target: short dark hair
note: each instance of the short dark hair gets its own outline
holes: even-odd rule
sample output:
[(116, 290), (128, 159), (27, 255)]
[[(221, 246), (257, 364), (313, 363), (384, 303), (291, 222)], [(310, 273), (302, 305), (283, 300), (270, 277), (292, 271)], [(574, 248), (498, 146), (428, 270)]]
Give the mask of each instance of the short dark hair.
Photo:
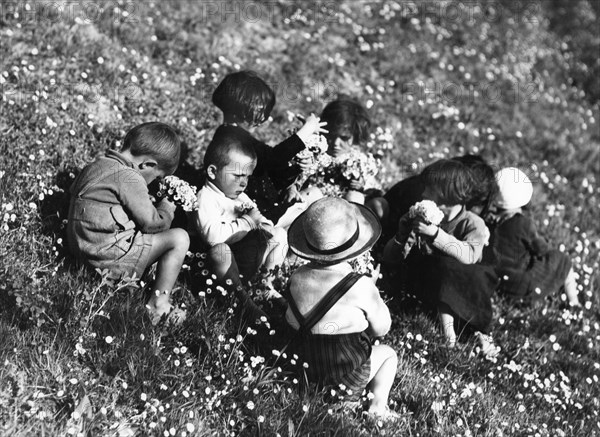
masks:
[(217, 131), (207, 148), (204, 157), (203, 164), (205, 171), (210, 165), (214, 165), (218, 168), (222, 168), (230, 163), (230, 153), (235, 151), (251, 158), (256, 161), (257, 157), (256, 152), (253, 146), (245, 143), (235, 136), (230, 133), (226, 132)]
[(167, 124), (159, 122), (146, 122), (138, 125), (129, 130), (124, 139), (122, 149), (124, 151), (129, 150), (133, 156), (139, 156), (146, 155), (150, 156), (156, 160), (160, 168), (172, 173), (176, 170), (179, 164), (181, 153), (181, 141), (179, 136), (175, 130)]
[(481, 215), (485, 215), (489, 210), (499, 190), (496, 180), (494, 169), (479, 155), (468, 154), (452, 158), (454, 160), (462, 163), (470, 169), (474, 181), (470, 200), (466, 203), (467, 209), (477, 206), (482, 207)]
[(455, 160), (441, 159), (431, 164), (424, 169), (420, 176), (425, 186), (437, 190), (441, 198), (440, 201), (448, 205), (466, 204), (471, 199), (474, 181), (470, 171), (468, 167), (462, 163)]
[(226, 122), (246, 122), (255, 125), (263, 124), (269, 117), (276, 101), (275, 93), (271, 88), (256, 72), (248, 70), (238, 72), (228, 74), (217, 87), (213, 93), (212, 98), (213, 104), (219, 108), (223, 113)]
[(331, 133), (328, 135), (335, 135), (335, 131), (337, 127), (346, 126), (350, 128), (355, 143), (362, 143), (368, 140), (371, 123), (370, 118), (366, 110), (358, 101), (346, 96), (339, 96), (339, 98), (327, 104), (320, 115), (321, 121), (327, 121), (327, 130)]

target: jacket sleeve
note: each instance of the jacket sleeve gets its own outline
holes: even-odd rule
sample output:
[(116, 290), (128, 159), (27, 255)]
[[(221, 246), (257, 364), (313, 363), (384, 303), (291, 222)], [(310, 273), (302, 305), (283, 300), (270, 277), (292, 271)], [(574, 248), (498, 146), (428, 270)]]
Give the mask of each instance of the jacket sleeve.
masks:
[(262, 148), (262, 153), (256, 153), (261, 155), (264, 163), (263, 168), (268, 174), (273, 183), (278, 190), (281, 190), (288, 187), (293, 183), (300, 172), (299, 167), (291, 165), (290, 167), (289, 162), (294, 158), (296, 154), (304, 149), (305, 145), (298, 136), (294, 134), (275, 146), (271, 147), (264, 145), (267, 149)]
[(463, 264), (474, 264), (481, 260), (484, 246), (488, 244), (490, 235), (489, 230), (481, 220), (481, 223), (469, 222), (466, 223), (460, 239), (446, 232), (440, 228), (437, 237), (432, 241), (432, 245), (443, 253), (456, 259)]
[(122, 172), (119, 176), (124, 178), (119, 185), (119, 198), (124, 209), (130, 216), (140, 230), (144, 233), (158, 233), (169, 229), (174, 217), (175, 205), (169, 202), (162, 200), (156, 207), (151, 201), (146, 183), (142, 176), (133, 170)]

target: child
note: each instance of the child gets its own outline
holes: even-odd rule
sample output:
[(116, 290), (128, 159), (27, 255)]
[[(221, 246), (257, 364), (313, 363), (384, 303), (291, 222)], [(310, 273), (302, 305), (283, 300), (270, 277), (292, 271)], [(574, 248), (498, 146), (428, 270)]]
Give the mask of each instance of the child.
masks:
[[(379, 217), (383, 225), (382, 237), (387, 241), (393, 236), (399, 219), (408, 212), (409, 208), (417, 202), (423, 199), (424, 186), (419, 175), (413, 175), (397, 183), (387, 191), (383, 198), (376, 198), (371, 201), (379, 205), (371, 209), (385, 211)], [(468, 154), (461, 156), (451, 158), (468, 166), (474, 180), (470, 199), (466, 201), (465, 208), (483, 218), (489, 213), (490, 207), (498, 191), (493, 168), (479, 155)]]
[[(419, 218), (411, 219), (407, 213), (400, 219), (396, 235), (385, 245), (384, 260), (393, 273), (399, 263), (401, 276), (409, 292), (420, 297), (427, 303), (433, 304), (438, 311), (443, 331), (450, 347), (455, 345), (457, 338), (454, 324), (457, 319), (467, 323), (477, 331), (486, 331), (491, 321), (492, 313), (491, 300), (497, 281), (492, 267), (476, 264), (481, 260), (483, 247), (488, 243), (489, 231), (482, 219), (465, 208), (465, 204), (471, 197), (473, 179), (467, 166), (455, 160), (439, 160), (425, 168), (419, 177), (425, 187), (422, 198), (434, 201), (445, 216), (439, 227)], [(494, 354), (498, 351), (492, 346), (490, 337), (479, 332), (477, 336), (486, 355)], [(412, 239), (411, 230), (417, 235), (418, 244), (414, 244), (407, 258), (403, 261), (403, 251), (408, 240)]]
[[(211, 101), (223, 112), (223, 124), (215, 131), (215, 137), (226, 134), (232, 136), (240, 142), (253, 148), (256, 155), (256, 167), (248, 183), (246, 192), (257, 204), (260, 211), (273, 222), (277, 222), (286, 212), (293, 202), (309, 202), (321, 197), (316, 190), (299, 193), (294, 183), (298, 173), (297, 168), (290, 165), (296, 154), (304, 149), (309, 137), (318, 132), (327, 132), (322, 128), (325, 124), (312, 114), (296, 133), (275, 147), (271, 147), (255, 138), (252, 134), (253, 129), (267, 121), (275, 104), (275, 94), (268, 84), (253, 71), (241, 71), (227, 75), (214, 91)], [(286, 222), (279, 225), (289, 226), (290, 218), (286, 216)], [(302, 211), (295, 213), (294, 218)]]
[(545, 296), (564, 287), (570, 306), (579, 306), (577, 286), (573, 269), (567, 255), (557, 250), (551, 250), (545, 240), (538, 235), (534, 222), (523, 214), (522, 208), (530, 202), (533, 191), (531, 180), (520, 170), (509, 166), (497, 172), (496, 176), (499, 188), (499, 192), (496, 202), (497, 216), (492, 228), (491, 244), (497, 261), (496, 269), (501, 280), (500, 291), (514, 297), (532, 299)]
[(352, 155), (357, 158), (367, 160), (370, 156), (375, 166), (374, 171), (377, 172), (376, 161), (369, 155), (362, 151), (360, 145), (364, 145), (369, 138), (369, 133), (371, 125), (371, 120), (365, 108), (357, 101), (341, 94), (339, 98), (327, 104), (321, 114), (321, 119), (327, 123), (329, 133), (325, 135), (329, 146), (327, 153), (333, 157), (333, 164), (308, 179), (307, 185), (316, 187), (326, 194), (337, 197), (342, 197), (349, 201), (365, 204), (365, 190), (379, 188), (378, 182), (372, 177), (365, 177), (349, 180), (343, 176), (342, 172), (346, 166), (345, 160)]
[[(282, 264), (287, 253), (287, 235), (283, 228), (273, 226), (272, 222), (263, 216), (245, 193), (249, 179), (257, 164), (257, 156), (252, 146), (239, 140), (236, 135), (222, 130), (217, 132), (208, 147), (204, 159), (206, 182), (197, 195), (199, 208), (191, 217), (194, 227), (203, 243), (210, 247), (209, 257), (219, 280), (231, 280), (243, 305), (252, 312), (251, 317), (264, 315), (252, 303), (241, 287), (240, 274), (249, 281), (258, 272), (261, 266), (271, 271), (275, 266)], [(271, 297), (282, 297), (268, 284), (271, 288)]]
[[(69, 245), (75, 255), (95, 268), (107, 269), (118, 275), (136, 275), (139, 279), (148, 266), (158, 261), (156, 276), (147, 307), (153, 324), (158, 323), (162, 316), (171, 312), (172, 308), (169, 298), (189, 246), (188, 234), (182, 229), (169, 229), (176, 206), (165, 198), (155, 206), (150, 199), (147, 186), (156, 179), (172, 174), (178, 166), (180, 155), (180, 139), (172, 128), (163, 123), (151, 122), (136, 126), (127, 133), (121, 152), (110, 150), (105, 155), (83, 169), (71, 187), (71, 200), (67, 230)], [(171, 316), (182, 317), (182, 312), (174, 312)]]
[(296, 270), (290, 278), (290, 282), (286, 320), (294, 332), (290, 347), (308, 366), (305, 371), (309, 380), (321, 386), (344, 386), (350, 398), (360, 396), (364, 388), (368, 385), (374, 396), (370, 402), (369, 412), (387, 419), (396, 415), (387, 408), (389, 393), (394, 380), (397, 364), (397, 355), (391, 347), (383, 345), (372, 346), (370, 338), (383, 336), (389, 331), (391, 324), (390, 313), (371, 279), (354, 273), (348, 261), (369, 250), (379, 237), (380, 226), (374, 214), (365, 207), (337, 198), (324, 198), (313, 203), (291, 226), (288, 234), (290, 247), (294, 253), (310, 262)]

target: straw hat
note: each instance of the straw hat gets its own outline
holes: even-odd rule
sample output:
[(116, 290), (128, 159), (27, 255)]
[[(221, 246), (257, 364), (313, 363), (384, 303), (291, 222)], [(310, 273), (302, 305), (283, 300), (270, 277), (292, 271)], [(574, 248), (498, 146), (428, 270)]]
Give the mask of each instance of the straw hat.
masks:
[(351, 259), (370, 249), (378, 239), (381, 233), (381, 226), (378, 219), (371, 210), (361, 205), (349, 202), (340, 198), (326, 197), (315, 202), (293, 222), (288, 231), (288, 240), (291, 250), (300, 257), (314, 261), (331, 264)]
[(519, 208), (526, 205), (531, 200), (533, 192), (533, 187), (531, 181), (526, 174), (517, 168), (513, 167), (508, 167), (500, 170), (496, 173), (496, 179), (499, 191), (496, 203), (499, 208), (506, 209), (510, 209)]

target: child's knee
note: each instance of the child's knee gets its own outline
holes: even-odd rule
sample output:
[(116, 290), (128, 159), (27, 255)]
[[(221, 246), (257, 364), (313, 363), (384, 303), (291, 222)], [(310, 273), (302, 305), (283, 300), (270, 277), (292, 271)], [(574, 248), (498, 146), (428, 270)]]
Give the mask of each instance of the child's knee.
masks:
[(185, 253), (188, 249), (190, 244), (190, 240), (189, 235), (184, 229), (179, 228), (171, 229), (171, 237), (173, 245), (176, 249)]
[(394, 348), (391, 347), (387, 345), (382, 345), (382, 346), (384, 349), (384, 353), (387, 358), (393, 360), (397, 362), (398, 361), (398, 357), (397, 353)]
[(274, 227), (273, 230), (273, 236), (271, 239), (271, 241), (277, 244), (287, 244), (287, 232), (284, 228), (278, 227)]

